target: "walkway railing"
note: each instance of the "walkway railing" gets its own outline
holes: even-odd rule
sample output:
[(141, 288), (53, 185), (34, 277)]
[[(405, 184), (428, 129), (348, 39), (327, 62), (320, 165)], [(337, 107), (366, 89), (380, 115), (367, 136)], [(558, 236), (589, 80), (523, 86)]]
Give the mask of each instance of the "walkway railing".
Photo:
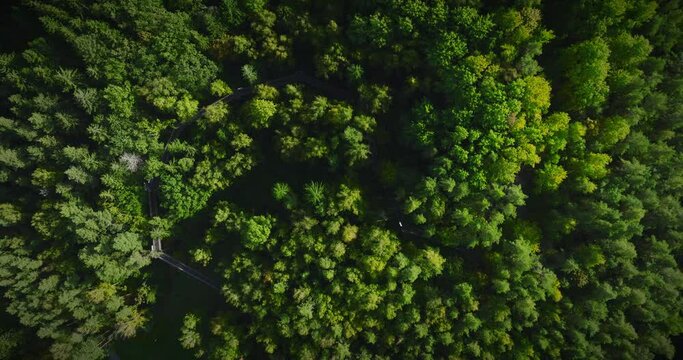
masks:
[[(255, 92), (255, 86), (235, 89), (232, 93), (221, 98), (208, 105), (203, 107), (190, 119), (184, 122), (180, 121), (177, 122), (164, 144), (164, 150), (161, 157), (162, 162), (167, 163), (170, 158), (170, 154), (168, 150), (168, 145), (180, 136), (186, 127), (193, 123), (202, 117), (210, 106), (222, 102), (229, 102), (242, 99), (251, 95)], [(301, 83), (315, 88), (332, 97), (339, 98), (351, 98), (349, 93), (341, 89), (334, 87), (300, 71), (291, 75), (275, 79), (261, 83), (261, 85), (267, 85), (275, 87), (280, 87), (294, 83)], [(163, 251), (162, 244), (162, 240), (158, 238), (153, 238), (151, 249), (154, 258), (161, 260), (170, 266), (186, 274), (196, 280), (220, 292), (220, 287), (219, 282), (203, 274), (169, 255)], [(159, 177), (157, 176), (145, 183), (145, 188), (148, 195), (148, 204), (149, 216), (152, 218), (159, 215)]]

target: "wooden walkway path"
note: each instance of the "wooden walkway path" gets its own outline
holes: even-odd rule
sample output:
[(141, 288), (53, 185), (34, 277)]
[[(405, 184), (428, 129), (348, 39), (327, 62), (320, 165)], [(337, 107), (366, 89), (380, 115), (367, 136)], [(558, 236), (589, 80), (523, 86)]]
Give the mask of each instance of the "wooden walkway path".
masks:
[[(255, 86), (251, 86), (237, 89), (233, 92), (203, 107), (190, 119), (184, 122), (177, 122), (164, 144), (164, 150), (161, 157), (162, 162), (167, 163), (170, 159), (170, 154), (168, 150), (168, 145), (180, 136), (186, 127), (192, 124), (202, 117), (210, 106), (222, 102), (229, 102), (239, 100), (255, 94)], [(286, 85), (295, 83), (304, 84), (317, 89), (328, 96), (336, 98), (348, 99), (352, 98), (350, 93), (338, 88), (334, 87), (300, 71), (293, 74), (261, 83), (263, 85), (267, 85), (275, 87), (281, 87)], [(215, 290), (220, 291), (220, 287), (219, 282), (207, 276), (176, 259), (164, 252), (161, 239), (156, 238), (152, 240), (151, 250), (153, 257), (162, 261), (170, 266)], [(144, 184), (148, 195), (148, 210), (150, 219), (159, 215), (159, 177), (155, 177)]]

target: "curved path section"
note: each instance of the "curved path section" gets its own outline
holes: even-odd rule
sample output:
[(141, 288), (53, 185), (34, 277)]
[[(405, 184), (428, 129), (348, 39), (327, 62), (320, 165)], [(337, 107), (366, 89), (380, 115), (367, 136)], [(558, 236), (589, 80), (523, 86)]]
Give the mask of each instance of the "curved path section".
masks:
[[(332, 86), (301, 71), (293, 74), (261, 83), (261, 85), (267, 85), (275, 87), (281, 87), (286, 85), (295, 83), (304, 84), (317, 89), (328, 96), (335, 98), (347, 99), (351, 98), (351, 94), (344, 90)], [(236, 89), (233, 93), (227, 95), (200, 109), (195, 116), (184, 122), (177, 122), (164, 144), (164, 150), (161, 157), (162, 162), (166, 163), (170, 158), (170, 154), (168, 151), (168, 144), (175, 140), (181, 135), (185, 128), (199, 119), (206, 113), (206, 109), (210, 106), (222, 102), (228, 102), (240, 100), (252, 95), (255, 91), (255, 86)], [(153, 257), (186, 274), (196, 280), (218, 291), (220, 290), (219, 282), (203, 274), (169, 255), (163, 251), (162, 243), (161, 239), (155, 238), (152, 241), (151, 250)], [(150, 217), (159, 216), (159, 177), (155, 177), (144, 184), (148, 195), (148, 208)]]

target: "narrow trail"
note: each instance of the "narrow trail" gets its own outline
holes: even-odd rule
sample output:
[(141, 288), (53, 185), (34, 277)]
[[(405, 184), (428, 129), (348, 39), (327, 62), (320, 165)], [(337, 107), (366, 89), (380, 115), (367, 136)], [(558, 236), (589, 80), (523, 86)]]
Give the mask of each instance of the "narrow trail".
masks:
[(186, 274), (192, 278), (204, 284), (217, 291), (220, 291), (220, 287), (219, 282), (203, 274), (169, 255), (162, 252), (158, 255), (158, 259)]
[[(205, 115), (207, 108), (218, 103), (236, 101), (255, 94), (255, 86), (238, 88), (233, 92), (203, 107), (191, 119), (184, 121), (178, 121), (164, 143), (164, 150), (161, 156), (162, 162), (167, 163), (170, 159), (170, 154), (168, 150), (168, 145), (180, 136), (187, 127)], [(296, 83), (304, 84), (317, 89), (330, 97), (342, 99), (351, 99), (352, 95), (348, 92), (330, 85), (303, 72), (299, 71), (290, 75), (263, 82), (256, 85), (267, 85), (275, 87), (280, 87)], [(161, 239), (155, 237), (152, 241), (151, 250), (154, 258), (158, 259), (181, 272), (217, 291), (221, 291), (219, 282), (203, 274), (197, 270), (183, 263), (164, 252)], [(155, 177), (144, 184), (148, 195), (148, 209), (150, 219), (159, 215), (159, 177)]]

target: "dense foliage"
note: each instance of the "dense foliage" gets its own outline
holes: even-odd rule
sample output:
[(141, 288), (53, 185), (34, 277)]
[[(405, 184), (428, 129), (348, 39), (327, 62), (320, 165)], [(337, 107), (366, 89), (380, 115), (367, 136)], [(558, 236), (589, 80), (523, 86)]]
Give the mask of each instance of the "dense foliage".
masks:
[[(104, 359), (112, 345), (154, 329), (161, 316), (178, 317), (175, 335), (188, 356), (210, 359), (271, 358), (319, 359), (466, 358), (502, 359), (674, 357), (671, 337), (683, 333), (683, 77), (683, 3), (677, 0), (479, 1), (382, 0), (378, 1), (26, 0), (13, 13), (31, 28), (31, 41), (0, 54), (0, 299), (3, 308), (0, 358)], [(181, 260), (220, 279), (222, 306), (161, 315), (154, 310), (166, 289), (155, 282), (151, 241), (157, 238)], [(270, 82), (299, 71), (315, 76), (323, 86), (300, 81)], [(157, 178), (160, 213), (150, 217), (149, 184)], [(167, 268), (164, 277), (186, 276)]]

